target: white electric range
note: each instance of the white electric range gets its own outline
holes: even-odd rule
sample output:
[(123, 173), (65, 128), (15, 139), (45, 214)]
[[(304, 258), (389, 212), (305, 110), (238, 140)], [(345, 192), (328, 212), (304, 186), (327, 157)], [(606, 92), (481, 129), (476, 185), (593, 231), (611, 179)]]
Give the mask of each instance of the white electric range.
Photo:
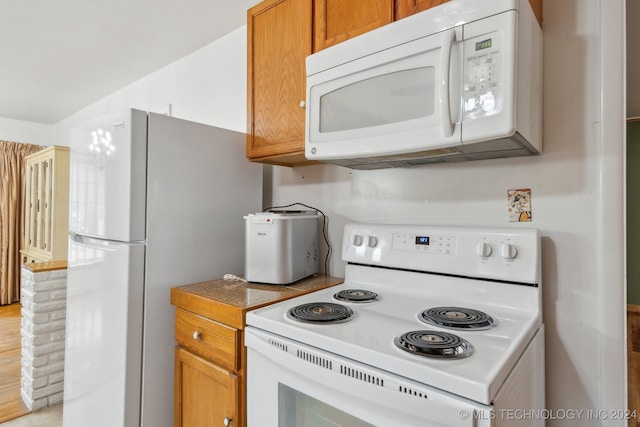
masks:
[(247, 346), (247, 402), (249, 427), (324, 426), (465, 426), (544, 425), (540, 412), (544, 407), (544, 334), (541, 309), (540, 276), (540, 240), (536, 230), (516, 228), (502, 229), (396, 225), (348, 224), (344, 229), (342, 257), (348, 263), (343, 284), (249, 312), (246, 318), (245, 342)]

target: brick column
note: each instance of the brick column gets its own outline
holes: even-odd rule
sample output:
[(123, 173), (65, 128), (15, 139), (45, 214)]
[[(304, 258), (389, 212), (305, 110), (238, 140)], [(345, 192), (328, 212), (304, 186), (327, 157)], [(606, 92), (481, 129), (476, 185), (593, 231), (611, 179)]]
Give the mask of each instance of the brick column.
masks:
[(22, 344), (21, 361), (21, 393), (23, 401), (29, 410), (36, 411), (61, 403), (63, 399), (64, 356), (66, 305), (66, 262), (49, 262), (45, 263), (29, 264), (22, 267), (21, 276), (21, 298), (22, 310), (21, 333)]

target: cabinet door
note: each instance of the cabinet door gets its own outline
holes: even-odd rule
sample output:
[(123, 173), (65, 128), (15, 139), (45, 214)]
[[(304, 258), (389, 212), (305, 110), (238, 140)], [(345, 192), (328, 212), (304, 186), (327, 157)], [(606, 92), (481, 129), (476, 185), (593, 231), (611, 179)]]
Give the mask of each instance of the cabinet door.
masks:
[(51, 207), (52, 203), (53, 181), (53, 158), (49, 158), (41, 162), (41, 168), (42, 172), (41, 177), (40, 207), (42, 220), (42, 238), (40, 243), (41, 249), (48, 253), (50, 256), (52, 249), (52, 214)]
[(31, 161), (27, 161), (26, 166), (27, 173), (26, 182), (25, 239), (24, 244), (26, 249), (32, 251), (36, 254), (45, 259), (51, 259), (52, 238), (51, 227), (51, 206), (52, 190), (51, 185), (52, 179), (53, 159), (49, 157), (47, 158), (38, 158)]
[(315, 0), (314, 31), (315, 35), (314, 46), (314, 52), (318, 51), (392, 22), (394, 5), (392, 0)]
[(26, 190), (25, 199), (24, 237), (24, 248), (27, 249), (32, 248), (34, 244), (35, 238), (34, 234), (37, 228), (36, 225), (36, 215), (37, 193), (36, 188), (37, 178), (36, 176), (37, 170), (31, 162), (26, 162), (26, 179), (25, 186)]
[(231, 422), (230, 426), (237, 425), (238, 403), (238, 377), (232, 373), (222, 369), (211, 363), (190, 353), (177, 346), (175, 353), (175, 402), (174, 427), (203, 427), (225, 425), (224, 419), (228, 418)]
[(312, 26), (312, 0), (266, 0), (248, 10), (248, 75), (247, 96), (248, 116), (247, 130), (248, 130), (246, 151), (248, 159), (277, 164), (292, 164), (305, 161), (304, 149), (305, 112), (303, 103), (306, 95), (306, 86), (305, 57), (311, 54)]
[(69, 151), (67, 147), (53, 146), (25, 157), (25, 206), (23, 254), (40, 262), (67, 258), (68, 222), (68, 215), (69, 167), (68, 163)]
[(395, 0), (396, 3), (395, 8), (395, 19), (397, 20), (414, 14), (450, 1), (451, 0)]

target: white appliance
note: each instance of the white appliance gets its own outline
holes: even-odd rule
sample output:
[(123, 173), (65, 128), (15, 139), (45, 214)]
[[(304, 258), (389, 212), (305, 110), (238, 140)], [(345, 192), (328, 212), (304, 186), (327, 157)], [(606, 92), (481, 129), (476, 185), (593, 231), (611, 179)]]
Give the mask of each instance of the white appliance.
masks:
[(244, 216), (245, 224), (245, 279), (251, 282), (258, 282), (272, 284), (289, 284), (308, 276), (317, 273), (319, 264), (318, 232), (320, 215), (314, 211), (283, 211), (274, 210), (267, 212), (260, 212)]
[(318, 160), (358, 169), (372, 169), (433, 163), (531, 155), (541, 153), (542, 143), (542, 34), (528, 0), (454, 0), (400, 20), (313, 54), (307, 57), (307, 85), (305, 154), (308, 159)]
[(537, 230), (362, 224), (345, 226), (342, 256), (348, 263), (343, 284), (249, 312), (246, 317), (248, 427), (326, 425), (420, 427), (544, 425), (544, 332), (541, 310), (540, 273), (540, 242)]
[(245, 160), (245, 134), (136, 110), (128, 110), (90, 121), (73, 130), (70, 142), (70, 209), (63, 426), (68, 427), (121, 427), (125, 426), (168, 427), (173, 425), (174, 311), (170, 303), (170, 287), (212, 279), (230, 272), (242, 273), (244, 252), (242, 214), (261, 209), (262, 168)]

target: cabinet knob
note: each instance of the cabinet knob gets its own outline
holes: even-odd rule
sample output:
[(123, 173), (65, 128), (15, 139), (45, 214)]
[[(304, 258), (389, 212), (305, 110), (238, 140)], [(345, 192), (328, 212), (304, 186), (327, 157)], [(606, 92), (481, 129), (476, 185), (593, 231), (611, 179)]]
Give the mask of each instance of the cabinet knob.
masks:
[(300, 101), (300, 108), (305, 108), (306, 106), (306, 102), (304, 101)]
[(230, 426), (232, 421), (232, 419), (228, 417), (225, 417), (223, 421), (224, 426)]
[(193, 339), (196, 340), (202, 339), (201, 338), (201, 333), (197, 331), (194, 331), (193, 335)]

